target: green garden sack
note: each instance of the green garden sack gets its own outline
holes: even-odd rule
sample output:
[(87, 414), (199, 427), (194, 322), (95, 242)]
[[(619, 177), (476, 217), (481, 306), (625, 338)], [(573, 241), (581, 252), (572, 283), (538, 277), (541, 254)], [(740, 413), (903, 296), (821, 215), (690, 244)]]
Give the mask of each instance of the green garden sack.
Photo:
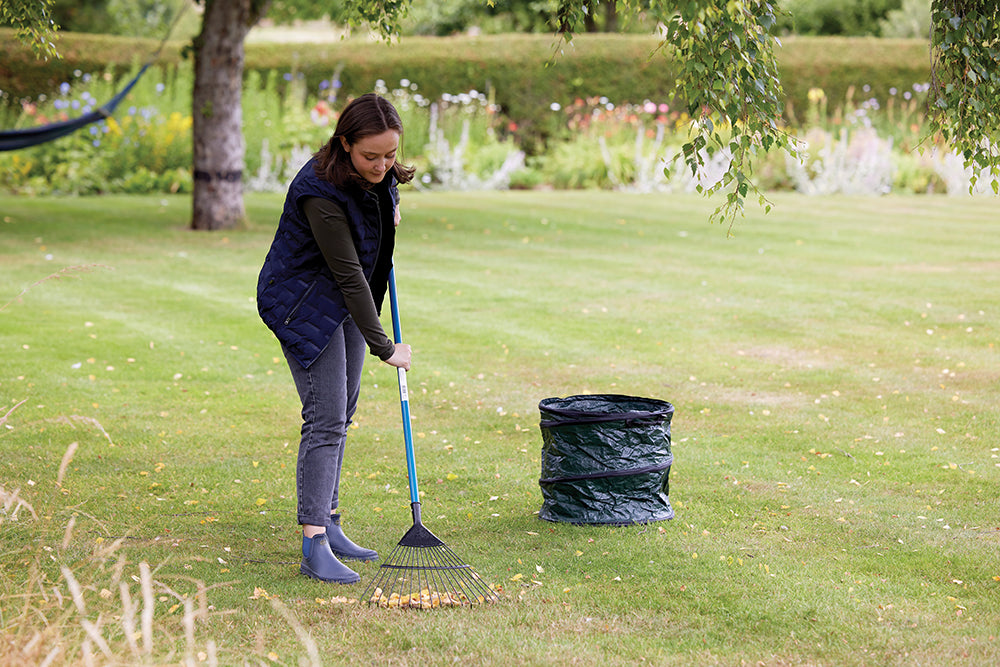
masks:
[(672, 461), (670, 426), (674, 408), (670, 403), (660, 400), (612, 394), (544, 398), (539, 404), (541, 433), (543, 437), (540, 485), (544, 501), (538, 517), (544, 520), (577, 524), (629, 525), (671, 519), (675, 515), (669, 500), (669, 473)]

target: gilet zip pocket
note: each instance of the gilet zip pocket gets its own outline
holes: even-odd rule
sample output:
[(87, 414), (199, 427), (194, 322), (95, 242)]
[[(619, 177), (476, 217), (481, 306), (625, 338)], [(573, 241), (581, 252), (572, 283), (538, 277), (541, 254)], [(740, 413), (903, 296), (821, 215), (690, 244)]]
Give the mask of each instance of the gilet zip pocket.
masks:
[(316, 281), (312, 281), (304, 294), (289, 312), (284, 321), (284, 325), (288, 325), (294, 317), (299, 309), (308, 297), (316, 285)]

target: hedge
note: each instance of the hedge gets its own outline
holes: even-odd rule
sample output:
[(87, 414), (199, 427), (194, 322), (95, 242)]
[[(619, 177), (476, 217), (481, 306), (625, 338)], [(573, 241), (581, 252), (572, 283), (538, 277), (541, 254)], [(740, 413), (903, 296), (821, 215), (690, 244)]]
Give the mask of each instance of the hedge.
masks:
[[(264, 81), (269, 70), (301, 72), (312, 90), (339, 69), (343, 89), (351, 95), (371, 90), (376, 79), (384, 79), (391, 88), (404, 78), (419, 84), (421, 94), (433, 99), (443, 93), (459, 93), (474, 89), (491, 92), (507, 117), (530, 131), (553, 103), (566, 105), (578, 97), (605, 96), (615, 103), (652, 101), (667, 102), (673, 79), (670, 60), (657, 50), (658, 42), (654, 36), (604, 34), (576, 36), (571, 45), (560, 45), (552, 35), (506, 35), (443, 37), (407, 37), (393, 45), (358, 38), (325, 44), (247, 44), (246, 69), (260, 71)], [(856, 100), (863, 96), (885, 100), (892, 88), (904, 89), (930, 80), (928, 45), (925, 40), (825, 37), (783, 38), (778, 60), (790, 115), (806, 109), (809, 89), (823, 88), (834, 109), (853, 86)], [(52, 92), (76, 70), (94, 73), (109, 70), (122, 74), (155, 50), (157, 41), (70, 33), (61, 33), (58, 46), (63, 59), (39, 62), (9, 31), (0, 29), (0, 89), (8, 103)], [(184, 43), (170, 42), (161, 53), (160, 62), (167, 64), (181, 62)]]

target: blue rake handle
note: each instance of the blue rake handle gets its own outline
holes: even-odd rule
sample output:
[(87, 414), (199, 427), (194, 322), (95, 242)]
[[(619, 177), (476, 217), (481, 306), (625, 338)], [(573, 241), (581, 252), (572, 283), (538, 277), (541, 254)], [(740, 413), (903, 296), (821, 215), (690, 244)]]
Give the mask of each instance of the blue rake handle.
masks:
[[(403, 368), (397, 368), (402, 421), (411, 503), (414, 507), (415, 519), (419, 523), (419, 496), (412, 436), (406, 373)], [(394, 272), (394, 266), (389, 273), (388, 282), (394, 342), (401, 343), (402, 339)]]

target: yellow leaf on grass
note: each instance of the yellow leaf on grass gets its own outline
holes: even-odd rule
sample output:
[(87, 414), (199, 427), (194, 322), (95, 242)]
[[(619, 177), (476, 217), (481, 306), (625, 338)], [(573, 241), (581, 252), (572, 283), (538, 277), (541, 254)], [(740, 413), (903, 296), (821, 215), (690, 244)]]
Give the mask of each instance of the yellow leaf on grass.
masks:
[(254, 502), (257, 506), (261, 506), (265, 504), (267, 502), (266, 499), (262, 498), (256, 498), (258, 499)]
[(511, 581), (518, 581), (522, 579), (523, 578), (523, 574), (519, 573), (511, 577)]

